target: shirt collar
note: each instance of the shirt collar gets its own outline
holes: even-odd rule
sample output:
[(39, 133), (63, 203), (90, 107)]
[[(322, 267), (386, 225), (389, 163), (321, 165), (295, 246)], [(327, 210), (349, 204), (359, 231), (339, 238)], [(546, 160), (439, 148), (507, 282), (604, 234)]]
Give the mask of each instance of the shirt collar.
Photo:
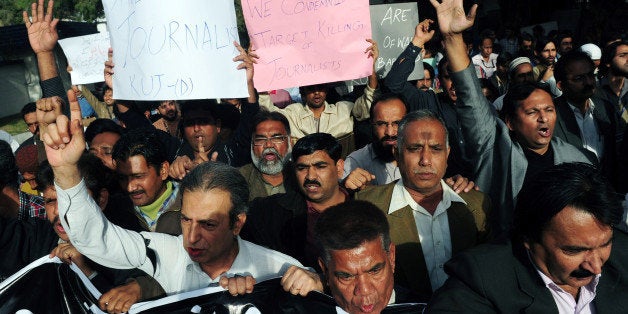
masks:
[(587, 112), (583, 113), (579, 111), (581, 110), (577, 107), (573, 105), (568, 101), (567, 103), (573, 112), (585, 115), (592, 113), (595, 107), (594, 103), (590, 97), (587, 101), (588, 101), (589, 105)]
[[(543, 281), (546, 287), (555, 291), (559, 291), (566, 292), (559, 285), (555, 283), (536, 266), (532, 260), (529, 251), (528, 255), (532, 263), (532, 264)], [(588, 290), (592, 293), (595, 293), (601, 274), (597, 274), (590, 283), (582, 287)]]
[[(407, 206), (410, 206), (414, 210), (418, 210), (420, 207), (412, 198), (409, 192), (408, 192), (403, 184), (403, 180), (398, 180), (395, 185), (392, 196), (391, 202), (388, 213), (390, 214), (394, 212)], [(455, 192), (441, 179), (440, 182), (443, 192), (443, 198), (439, 204), (439, 207), (446, 209), (450, 207), (452, 202), (459, 202), (467, 205), (466, 201), (463, 199)], [(435, 214), (438, 214), (438, 210)]]

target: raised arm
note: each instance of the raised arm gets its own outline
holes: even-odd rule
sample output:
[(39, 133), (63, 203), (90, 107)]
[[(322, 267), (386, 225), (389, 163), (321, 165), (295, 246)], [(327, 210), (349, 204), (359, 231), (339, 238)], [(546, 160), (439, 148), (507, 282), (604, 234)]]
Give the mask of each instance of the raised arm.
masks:
[(376, 62), (379, 56), (379, 50), (377, 46), (377, 42), (371, 39), (366, 39), (367, 43), (368, 42), (372, 44), (366, 49), (364, 53), (367, 54), (367, 58), (369, 57), (373, 59), (373, 71), (371, 75), (369, 75), (367, 85), (362, 95), (356, 99), (351, 112), (354, 117), (358, 120), (361, 121), (365, 120), (369, 118), (370, 111), (370, 107), (372, 103), (374, 96), (375, 91), (378, 86), (378, 81), (377, 74), (375, 70)]
[(420, 109), (427, 109), (434, 110), (430, 101), (429, 95), (407, 81), (409, 76), (413, 71), (415, 66), (415, 62), (419, 56), (426, 42), (433, 38), (434, 32), (428, 29), (434, 21), (427, 19), (416, 25), (412, 41), (408, 46), (398, 57), (393, 64), (385, 79), (385, 85), (391, 92), (399, 94), (403, 97), (410, 110), (409, 111)]
[(471, 62), (467, 54), (465, 45), (462, 34), (466, 30), (473, 26), (475, 16), (478, 4), (474, 4), (471, 8), (468, 15), (465, 14), (463, 6), (463, 0), (443, 0), (441, 4), (436, 0), (429, 0), (437, 11), (438, 23), (440, 31), (443, 36), (443, 41), (446, 53), (449, 60), (449, 67), (451, 72), (457, 72), (466, 69)]
[(37, 57), (40, 77), (42, 81), (58, 76), (58, 72), (53, 51), (58, 41), (58, 34), (56, 29), (59, 19), (52, 19), (54, 0), (49, 0), (47, 8), (44, 5), (44, 0), (39, 0), (38, 3), (32, 3), (31, 6), (32, 17), (30, 19), (26, 11), (23, 11), (23, 18), (28, 34), (30, 44)]

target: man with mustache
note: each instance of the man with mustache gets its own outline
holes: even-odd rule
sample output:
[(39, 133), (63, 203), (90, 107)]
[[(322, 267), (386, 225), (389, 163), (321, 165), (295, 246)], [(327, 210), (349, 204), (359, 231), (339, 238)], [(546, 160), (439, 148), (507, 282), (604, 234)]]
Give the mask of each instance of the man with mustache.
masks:
[(489, 234), (486, 221), (490, 211), (490, 201), (480, 192), (473, 190), (458, 194), (446, 184), (443, 179), (450, 151), (446, 126), (432, 111), (420, 110), (409, 113), (400, 121), (396, 148), (394, 152), (402, 179), (385, 185), (368, 187), (355, 195), (355, 199), (370, 201), (386, 214), (390, 225), (392, 241), (397, 248), (396, 252), (395, 283), (410, 289), (421, 297), (424, 302), (428, 301), (432, 292), (439, 288), (447, 278), (442, 268), (445, 262), (458, 252), (484, 242)]
[(508, 234), (512, 224), (512, 214), (516, 196), (524, 182), (543, 170), (553, 165), (568, 162), (588, 162), (586, 156), (577, 148), (553, 136), (554, 127), (556, 122), (556, 113), (551, 95), (540, 86), (529, 83), (516, 84), (511, 87), (504, 98), (504, 105), (501, 112), (504, 122), (492, 113), (487, 100), (482, 93), (475, 71), (464, 48), (463, 31), (471, 27), (475, 16), (475, 9), (471, 10), (468, 16), (459, 13), (464, 12), (460, 0), (446, 0), (439, 4), (438, 1), (431, 1), (439, 13), (438, 20), (440, 31), (444, 38), (445, 51), (449, 61), (449, 73), (456, 87), (458, 101), (455, 109), (465, 138), (465, 149), (468, 155), (473, 157), (473, 175), (478, 186), (490, 196), (495, 209), (489, 218), (490, 228), (495, 238)]
[[(370, 110), (370, 119), (372, 127), (373, 142), (347, 156), (344, 164), (343, 187), (352, 191), (360, 190), (370, 184), (375, 185), (387, 184), (402, 178), (393, 152), (397, 144), (398, 126), (403, 117), (407, 112), (407, 107), (400, 95), (389, 93), (384, 93), (375, 98)], [(474, 184), (458, 174), (445, 180), (457, 193), (463, 191), (468, 192)]]
[[(395, 284), (394, 280), (395, 264), (395, 244), (391, 242), (390, 228), (385, 215), (373, 204), (363, 201), (348, 201), (329, 208), (322, 214), (315, 226), (315, 233), (321, 253), (318, 261), (320, 266), (323, 270), (328, 287), (338, 306), (348, 313), (379, 313), (390, 304), (397, 304), (409, 302), (416, 302), (416, 296), (409, 291)], [(418, 311), (425, 305), (414, 304), (408, 307)]]
[(408, 81), (408, 77), (414, 69), (415, 61), (420, 55), (425, 45), (434, 37), (434, 30), (430, 30), (430, 25), (434, 22), (428, 18), (416, 25), (414, 34), (408, 46), (395, 61), (385, 79), (385, 85), (391, 92), (399, 94), (407, 107), (407, 112), (422, 109), (430, 110), (435, 113), (444, 121), (447, 128), (451, 150), (449, 157), (446, 177), (458, 175), (474, 180), (471, 163), (465, 151), (465, 138), (460, 127), (460, 121), (456, 116), (455, 109), (459, 98), (456, 92), (457, 88), (450, 77), (449, 60), (445, 57), (438, 64), (438, 78), (443, 91), (437, 94), (431, 90), (424, 91)]
[(161, 117), (161, 118), (154, 122), (153, 121), (153, 126), (158, 129), (164, 131), (177, 138), (181, 138), (181, 134), (179, 124), (181, 117), (179, 108), (179, 104), (173, 100), (169, 100), (167, 101), (163, 101), (158, 104), (157, 109)]
[(514, 232), (510, 240), (503, 243), (481, 245), (457, 255), (444, 268), (450, 276), (444, 286), (437, 292), (429, 303), (427, 313), (600, 313), (626, 313), (625, 303), (621, 301), (628, 292), (627, 283), (628, 274), (625, 267), (628, 260), (628, 235), (613, 227), (622, 220), (622, 201), (594, 166), (578, 163), (565, 163), (545, 170), (532, 180), (525, 183), (519, 194), (514, 216)]
[(309, 267), (318, 268), (318, 252), (314, 237), (314, 225), (320, 214), (329, 207), (343, 202), (349, 198), (348, 193), (340, 187), (338, 181), (343, 171), (343, 161), (340, 157), (342, 148), (338, 141), (331, 135), (327, 133), (314, 133), (299, 139), (293, 148), (292, 155), (298, 188), (286, 188), (286, 194), (278, 194), (263, 198), (257, 198), (251, 202), (248, 218), (242, 232), (242, 237), (257, 244), (265, 246), (296, 258), (304, 265)]
[(345, 187), (350, 188), (358, 187), (360, 178), (355, 177), (365, 177), (371, 184), (380, 185), (389, 183), (400, 178), (399, 170), (397, 167), (397, 163), (393, 155), (393, 150), (397, 143), (397, 131), (399, 123), (407, 111), (406, 105), (398, 95), (389, 93), (377, 96), (374, 100), (370, 110), (370, 120), (372, 126), (373, 142), (352, 153), (345, 159), (343, 180), (345, 181)]
[(278, 112), (269, 112), (265, 110), (261, 110), (253, 119), (253, 123), (254, 131), (252, 135), (251, 146), (251, 155), (252, 163), (239, 168), (240, 172), (245, 178), (249, 186), (250, 191), (249, 202), (258, 197), (263, 197), (286, 192), (286, 184), (283, 182), (290, 177), (285, 174), (286, 170), (290, 170), (291, 166), (286, 164), (290, 159), (290, 154), (292, 146), (290, 139), (290, 127), (287, 118)]
[(555, 136), (581, 149), (588, 156), (592, 163), (599, 164), (602, 171), (612, 183), (616, 183), (617, 173), (616, 142), (615, 138), (616, 130), (616, 121), (613, 105), (595, 96), (596, 84), (594, 71), (596, 66), (588, 54), (578, 50), (573, 50), (564, 54), (555, 65), (554, 72), (558, 87), (563, 91), (562, 96), (555, 100), (557, 116), (557, 124), (555, 130)]
[(121, 189), (127, 192), (134, 206), (134, 211), (137, 218), (146, 231), (153, 231), (176, 235), (181, 234), (180, 221), (181, 196), (179, 192), (179, 184), (175, 181), (168, 178), (170, 164), (168, 160), (167, 150), (157, 134), (158, 130), (140, 128), (127, 131), (114, 145), (112, 155)]

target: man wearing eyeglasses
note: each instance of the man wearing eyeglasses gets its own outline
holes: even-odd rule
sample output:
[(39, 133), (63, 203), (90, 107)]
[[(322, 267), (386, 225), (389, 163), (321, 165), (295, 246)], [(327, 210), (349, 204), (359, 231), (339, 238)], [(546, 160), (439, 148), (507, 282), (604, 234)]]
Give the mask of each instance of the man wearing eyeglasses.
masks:
[(287, 177), (284, 172), (290, 169), (286, 165), (290, 158), (290, 154), (292, 146), (290, 139), (290, 127), (287, 118), (279, 112), (270, 112), (263, 110), (256, 115), (253, 120), (253, 125), (254, 131), (252, 135), (251, 156), (253, 162), (239, 168), (240, 172), (248, 183), (250, 192), (249, 202), (258, 197), (263, 197), (286, 192), (284, 181)]

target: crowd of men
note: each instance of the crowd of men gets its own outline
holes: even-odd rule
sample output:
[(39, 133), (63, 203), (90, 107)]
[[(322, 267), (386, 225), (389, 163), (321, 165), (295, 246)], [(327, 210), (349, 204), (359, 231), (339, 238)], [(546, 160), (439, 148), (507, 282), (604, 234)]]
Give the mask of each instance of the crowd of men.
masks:
[[(252, 293), (257, 282), (280, 276), (282, 288), (292, 294), (327, 293), (348, 313), (378, 313), (391, 303), (414, 303), (430, 312), (628, 313), (621, 301), (628, 292), (628, 230), (620, 196), (628, 192), (628, 142), (623, 141), (628, 119), (628, 43), (623, 39), (576, 48), (568, 32), (540, 38), (523, 35), (519, 43), (502, 40), (503, 50), (496, 54), (494, 32), (481, 32), (477, 54), (471, 57), (466, 33), (473, 27), (477, 4), (465, 12), (460, 0), (431, 0), (439, 21), (425, 19), (416, 26), (412, 39), (382, 82), (373, 72), (362, 92), (340, 96), (331, 83), (299, 87), (301, 102), (275, 107), (277, 93), (254, 90), (255, 53), (238, 45), (234, 66), (246, 72), (249, 98), (239, 99), (140, 102), (112, 99), (112, 80), (116, 73), (112, 53), (105, 64), (103, 102), (83, 85), (64, 92), (53, 51), (58, 39), (52, 1), (39, 0), (23, 18), (38, 62), (43, 98), (25, 106), (21, 113), (32, 135), (14, 154), (10, 144), (0, 140), (0, 246), (5, 256), (0, 264), (0, 278), (5, 278), (46, 253), (76, 265), (103, 293), (98, 302), (101, 309), (111, 313), (125, 312), (138, 301), (219, 285), (234, 295)], [(435, 32), (442, 41), (442, 58), (433, 66), (424, 61), (424, 76), (415, 83), (407, 81), (417, 59), (435, 56)], [(372, 132), (365, 146), (356, 148), (357, 126), (367, 122)], [(377, 43), (369, 39), (367, 58), (378, 59)], [(92, 116), (84, 115), (85, 104), (93, 108)]]

